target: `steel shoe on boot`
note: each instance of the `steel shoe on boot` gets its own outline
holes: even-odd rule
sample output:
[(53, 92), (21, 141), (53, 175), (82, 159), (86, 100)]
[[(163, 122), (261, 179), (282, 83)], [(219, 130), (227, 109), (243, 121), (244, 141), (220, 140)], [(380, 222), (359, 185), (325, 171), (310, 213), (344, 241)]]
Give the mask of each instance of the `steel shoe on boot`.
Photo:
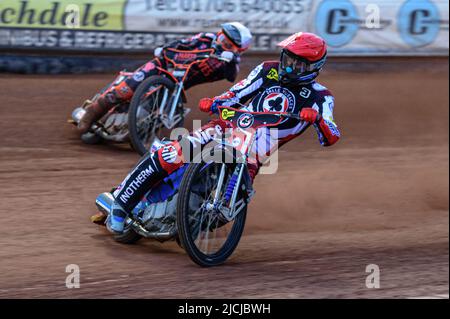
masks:
[(127, 214), (118, 204), (114, 202), (111, 208), (111, 214), (109, 214), (107, 219), (106, 222), (106, 226), (109, 231), (114, 234), (122, 234), (124, 229), (125, 220), (127, 216)]
[(95, 224), (104, 226), (107, 218), (107, 214), (106, 214), (102, 212), (98, 212), (90, 217), (91, 222), (95, 223)]

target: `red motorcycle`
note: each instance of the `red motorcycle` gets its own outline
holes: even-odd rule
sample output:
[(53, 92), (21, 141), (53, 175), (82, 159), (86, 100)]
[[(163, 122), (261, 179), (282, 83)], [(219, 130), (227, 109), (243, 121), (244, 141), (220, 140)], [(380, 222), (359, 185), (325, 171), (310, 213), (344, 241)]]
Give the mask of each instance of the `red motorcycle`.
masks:
[[(162, 52), (168, 69), (159, 68), (160, 75), (151, 76), (140, 84), (136, 90), (130, 102), (117, 105), (99, 120), (93, 124), (90, 131), (80, 136), (84, 143), (92, 144), (99, 143), (102, 139), (119, 143), (129, 142), (134, 149), (142, 156), (149, 150), (155, 139), (161, 139), (169, 136), (170, 130), (176, 127), (183, 127), (184, 119), (191, 110), (183, 106), (187, 101), (184, 89), (184, 82), (188, 76), (192, 66), (210, 58), (215, 58), (229, 63), (233, 57), (226, 51), (220, 56), (214, 55), (214, 49), (187, 51), (167, 48)], [(72, 112), (72, 123), (77, 125), (85, 112), (83, 105)], [(133, 73), (122, 71), (116, 79), (103, 90), (107, 90), (111, 85), (118, 85)], [(98, 94), (92, 99), (94, 100), (100, 95)]]

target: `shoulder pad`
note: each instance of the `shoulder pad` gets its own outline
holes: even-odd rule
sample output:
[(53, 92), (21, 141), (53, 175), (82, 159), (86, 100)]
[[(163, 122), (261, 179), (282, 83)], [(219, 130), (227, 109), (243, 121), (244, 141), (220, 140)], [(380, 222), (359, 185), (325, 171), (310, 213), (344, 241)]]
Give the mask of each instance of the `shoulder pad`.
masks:
[(195, 40), (200, 38), (205, 34), (201, 33), (199, 33), (194, 35), (189, 39), (191, 40)]
[(204, 33), (204, 37), (211, 38), (209, 39), (213, 39), (217, 36), (213, 33)]
[(312, 88), (317, 91), (328, 91), (328, 89), (324, 86), (321, 84), (317, 82), (315, 82), (312, 84)]
[(276, 68), (278, 70), (279, 65), (279, 61), (274, 61), (274, 60), (272, 61), (264, 61), (263, 64), (264, 69), (269, 70), (272, 68)]

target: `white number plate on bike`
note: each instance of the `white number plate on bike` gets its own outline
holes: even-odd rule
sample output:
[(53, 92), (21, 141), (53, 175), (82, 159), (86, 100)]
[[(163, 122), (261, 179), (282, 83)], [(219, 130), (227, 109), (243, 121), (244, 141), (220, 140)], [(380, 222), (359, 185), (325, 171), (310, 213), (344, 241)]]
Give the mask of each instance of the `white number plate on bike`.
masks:
[(183, 77), (185, 75), (186, 71), (182, 70), (177, 70), (173, 72), (173, 76), (176, 77)]

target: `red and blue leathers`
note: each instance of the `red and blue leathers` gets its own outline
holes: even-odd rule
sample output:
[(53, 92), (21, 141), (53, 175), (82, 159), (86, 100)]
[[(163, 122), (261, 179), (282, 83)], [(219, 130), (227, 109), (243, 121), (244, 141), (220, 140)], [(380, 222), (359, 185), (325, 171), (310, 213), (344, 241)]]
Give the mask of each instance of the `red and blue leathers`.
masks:
[[(215, 99), (225, 106), (240, 108), (240, 104), (248, 103), (244, 108), (250, 111), (267, 112), (286, 112), (301, 115), (301, 119), (285, 119), (275, 127), (276, 133), (272, 133), (264, 127), (257, 130), (257, 138), (268, 142), (262, 143), (255, 143), (255, 148), (252, 153), (257, 155), (256, 161), (249, 162), (248, 167), (252, 180), (264, 161), (264, 157), (292, 139), (301, 135), (312, 124), (318, 134), (320, 145), (329, 146), (337, 142), (340, 137), (340, 133), (333, 117), (334, 99), (329, 90), (315, 81), (307, 84), (286, 86), (281, 84), (278, 77), (279, 62), (268, 61), (259, 65), (249, 74), (247, 78), (234, 85), (231, 89)], [(187, 146), (191, 148), (201, 148), (226, 130), (227, 124), (219, 120), (212, 120), (203, 127), (178, 141), (174, 141), (145, 156), (141, 160), (113, 194), (117, 203), (126, 212), (130, 212), (137, 204), (147, 191), (183, 164), (183, 162), (191, 160), (183, 157), (182, 148)], [(188, 152), (192, 154), (196, 152)]]

